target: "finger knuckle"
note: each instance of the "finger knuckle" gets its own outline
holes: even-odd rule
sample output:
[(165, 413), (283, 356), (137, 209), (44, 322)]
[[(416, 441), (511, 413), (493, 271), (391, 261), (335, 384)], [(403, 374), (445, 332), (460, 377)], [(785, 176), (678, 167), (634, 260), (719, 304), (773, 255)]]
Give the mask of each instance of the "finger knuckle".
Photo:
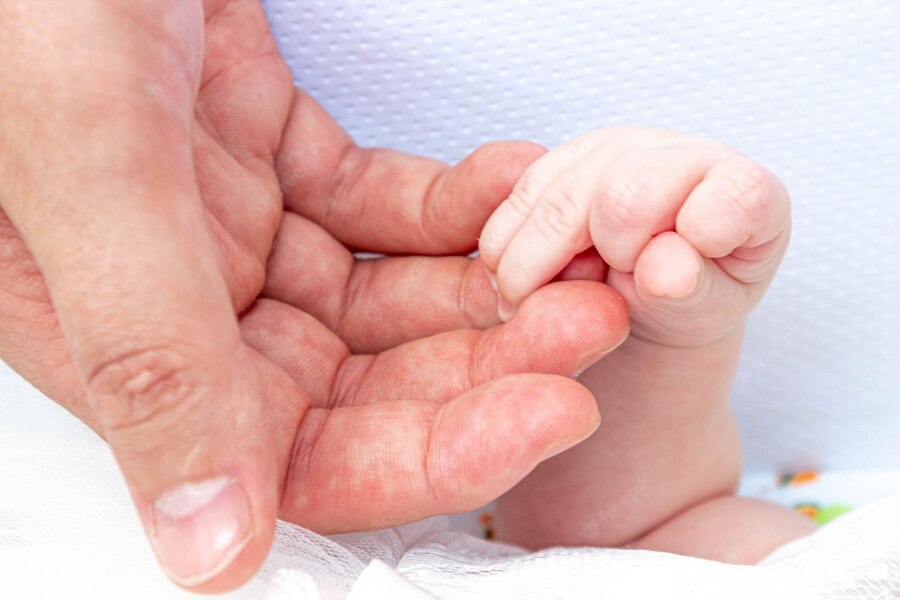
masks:
[(725, 184), (729, 191), (728, 195), (735, 206), (745, 218), (754, 223), (763, 221), (772, 207), (773, 196), (771, 192), (770, 177), (768, 171), (758, 164), (744, 158), (734, 163), (734, 167), (725, 172), (724, 178)]
[[(340, 205), (353, 206), (352, 199), (365, 197), (368, 192), (366, 185), (366, 175), (372, 167), (373, 160), (376, 156), (376, 151), (369, 149), (363, 149), (356, 146), (350, 146), (345, 151), (340, 160), (338, 167), (334, 172), (331, 188), (335, 190), (330, 201), (325, 207), (323, 220), (329, 220), (334, 212), (340, 210)], [(304, 203), (298, 203), (298, 209), (302, 209)]]
[(167, 347), (147, 347), (116, 356), (105, 362), (88, 377), (86, 388), (93, 407), (106, 431), (131, 430), (139, 429), (149, 424), (162, 424), (166, 421), (176, 423), (183, 419), (195, 401), (204, 392), (202, 380), (194, 361), (190, 359), (188, 352)]
[(536, 223), (539, 232), (546, 239), (552, 241), (564, 240), (569, 238), (577, 232), (583, 221), (580, 205), (572, 195), (562, 190), (558, 190), (541, 203)]
[(616, 177), (606, 182), (602, 189), (601, 194), (605, 226), (614, 231), (620, 231), (630, 229), (638, 225), (643, 220), (643, 192), (630, 178)]
[(521, 185), (514, 188), (507, 200), (507, 204), (517, 216), (524, 218), (530, 215), (533, 204), (532, 196), (527, 193), (525, 185)]

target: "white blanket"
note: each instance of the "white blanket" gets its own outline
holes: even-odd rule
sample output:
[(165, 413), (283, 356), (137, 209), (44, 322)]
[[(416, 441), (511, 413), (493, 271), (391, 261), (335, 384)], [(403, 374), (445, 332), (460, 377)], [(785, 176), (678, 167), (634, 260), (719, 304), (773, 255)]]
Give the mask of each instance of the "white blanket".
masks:
[[(232, 598), (324, 599), (439, 598), (686, 598), (884, 598), (900, 595), (900, 493), (854, 510), (825, 526), (813, 536), (783, 547), (757, 567), (740, 567), (662, 553), (603, 549), (553, 549), (533, 554), (449, 530), (447, 519), (439, 518), (391, 530), (326, 538), (292, 525), (280, 524), (273, 551), (259, 575)], [(7, 377), (1, 391), (19, 393), (16, 399), (6, 396), (17, 425), (0, 433), (0, 598), (169, 599), (190, 596), (169, 583), (156, 566), (112, 457), (105, 444), (61, 410), (53, 407), (22, 384)]]

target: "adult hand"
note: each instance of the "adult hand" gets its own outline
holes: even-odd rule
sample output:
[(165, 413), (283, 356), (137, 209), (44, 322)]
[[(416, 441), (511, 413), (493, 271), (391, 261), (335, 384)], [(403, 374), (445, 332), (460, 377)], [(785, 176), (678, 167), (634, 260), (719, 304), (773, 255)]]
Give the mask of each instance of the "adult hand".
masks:
[(438, 255), (469, 250), (484, 220), (539, 150), (528, 144), (490, 145), (454, 168), (384, 151), (361, 151), (305, 95), (296, 93), (256, 0), (208, 1), (93, 0), (78, 5), (10, 0), (0, 5), (0, 207), (0, 354), (13, 368), (104, 436), (115, 453), (160, 563), (177, 583), (203, 592), (232, 589), (255, 573), (270, 547), (276, 515), (323, 532), (379, 527), (479, 505), (508, 489), (543, 459), (590, 435), (598, 420), (592, 396), (566, 377), (612, 348), (625, 333), (626, 319), (618, 298), (599, 284), (569, 282), (549, 286), (525, 303), (511, 323), (494, 327), (495, 302), (480, 266), (463, 258), (394, 258), (357, 264), (343, 245), (311, 221), (282, 209), (282, 187), (288, 208), (319, 221), (351, 248)]

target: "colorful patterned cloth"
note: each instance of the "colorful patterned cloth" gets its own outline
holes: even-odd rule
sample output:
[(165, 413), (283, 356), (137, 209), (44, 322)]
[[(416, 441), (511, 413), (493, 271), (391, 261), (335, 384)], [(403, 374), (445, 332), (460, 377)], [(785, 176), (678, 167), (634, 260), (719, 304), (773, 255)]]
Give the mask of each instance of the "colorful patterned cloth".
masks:
[(767, 474), (754, 474), (745, 476), (740, 489), (740, 495), (769, 500), (795, 509), (822, 524), (829, 522), (858, 506), (884, 498), (900, 490), (900, 470), (884, 470), (869, 469), (846, 471), (806, 471), (788, 472), (775, 475)]

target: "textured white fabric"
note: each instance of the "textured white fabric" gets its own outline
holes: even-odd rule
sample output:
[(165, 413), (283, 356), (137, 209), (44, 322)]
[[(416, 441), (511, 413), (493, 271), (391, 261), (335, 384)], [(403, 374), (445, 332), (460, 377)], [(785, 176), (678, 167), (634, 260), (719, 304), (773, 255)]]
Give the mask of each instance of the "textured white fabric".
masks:
[(280, 44), (301, 86), (310, 91), (362, 144), (387, 146), (455, 161), (484, 141), (522, 137), (552, 146), (595, 128), (616, 124), (659, 126), (723, 139), (778, 173), (792, 190), (795, 206), (794, 241), (779, 278), (754, 316), (734, 396), (743, 431), (748, 469), (900, 466), (900, 368), (900, 269), (896, 263), (900, 208), (900, 3), (799, 1), (717, 2), (677, 2), (582, 0), (264, 0)]
[[(601, 598), (772, 599), (890, 598), (900, 595), (900, 493), (846, 514), (810, 537), (782, 548), (757, 567), (739, 567), (662, 553), (601, 549), (554, 549), (532, 554), (513, 547), (487, 542), (447, 528), (448, 520), (440, 518), (392, 530), (324, 538), (295, 526), (280, 523), (272, 553), (258, 576), (249, 585), (226, 597), (238, 599), (432, 599), (507, 598), (528, 599), (597, 597)], [(0, 441), (0, 598), (33, 599), (175, 599), (192, 597), (169, 583), (157, 568), (110, 452), (93, 434), (17, 380), (6, 378), (0, 385), (16, 426), (4, 421)]]
[[(388, 146), (455, 161), (481, 142), (505, 138), (532, 139), (551, 145), (600, 126), (625, 123), (666, 127), (722, 138), (779, 173), (795, 195), (795, 241), (778, 281), (753, 319), (735, 393), (750, 468), (900, 466), (900, 411), (898, 407), (900, 317), (896, 309), (900, 280), (895, 260), (900, 220), (900, 120), (897, 115), (900, 95), (900, 4), (887, 2), (648, 2), (517, 0), (265, 0), (275, 31), (300, 85), (310, 90), (362, 144)], [(233, 598), (502, 598), (569, 598), (581, 596), (620, 598), (820, 598), (900, 596), (900, 497), (895, 496), (836, 520), (813, 537), (782, 549), (758, 568), (739, 568), (663, 554), (591, 549), (553, 550), (531, 555), (445, 530), (441, 519), (390, 531), (328, 540), (291, 526), (281, 526), (271, 558), (257, 578)], [(0, 598), (182, 598), (157, 570), (108, 451), (93, 435), (6, 371), (0, 369)]]

